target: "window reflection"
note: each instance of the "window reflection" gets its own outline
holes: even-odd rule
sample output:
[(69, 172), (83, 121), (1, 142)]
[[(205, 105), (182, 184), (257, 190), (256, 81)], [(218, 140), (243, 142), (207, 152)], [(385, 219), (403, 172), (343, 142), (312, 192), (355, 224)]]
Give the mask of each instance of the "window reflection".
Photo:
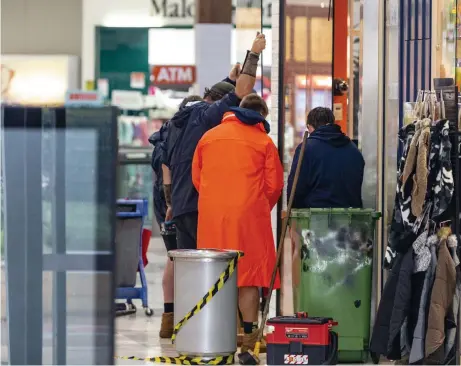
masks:
[(296, 146), (301, 142), (306, 126), (306, 117), (309, 111), (318, 106), (332, 106), (332, 66), (333, 26), (332, 19), (328, 20), (328, 3), (316, 0), (287, 0), (285, 7), (285, 57), (284, 74), (285, 120), (284, 155), (285, 171), (289, 170)]

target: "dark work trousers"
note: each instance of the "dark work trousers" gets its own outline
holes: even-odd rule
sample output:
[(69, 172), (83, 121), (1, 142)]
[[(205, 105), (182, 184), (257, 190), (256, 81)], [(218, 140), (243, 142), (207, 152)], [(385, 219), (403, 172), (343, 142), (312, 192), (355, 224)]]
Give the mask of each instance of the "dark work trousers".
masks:
[(194, 213), (189, 213), (178, 216), (174, 219), (176, 225), (177, 235), (177, 245), (178, 249), (197, 249), (197, 236), (198, 216), (198, 212), (192, 212)]

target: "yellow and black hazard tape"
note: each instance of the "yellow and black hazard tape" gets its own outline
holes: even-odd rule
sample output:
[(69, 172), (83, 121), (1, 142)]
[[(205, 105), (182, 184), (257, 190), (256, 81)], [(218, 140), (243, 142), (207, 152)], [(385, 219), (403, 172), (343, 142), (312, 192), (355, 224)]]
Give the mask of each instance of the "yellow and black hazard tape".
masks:
[[(175, 325), (171, 339), (174, 344), (180, 330), (192, 317), (200, 312), (223, 287), (234, 272), (238, 261), (243, 256), (243, 252), (238, 252), (237, 256), (231, 260), (225, 270), (220, 274), (219, 278), (215, 283), (196, 305)], [(185, 356), (175, 357), (147, 357), (143, 358), (132, 356), (116, 356), (115, 359), (149, 362), (165, 364), (188, 365), (229, 365), (234, 363), (234, 355), (230, 355), (228, 356), (221, 356), (212, 358), (190, 357)]]
[(179, 357), (152, 357), (140, 358), (132, 356), (130, 357), (115, 357), (118, 359), (127, 360), (148, 362), (165, 364), (188, 365), (232, 365), (234, 362), (234, 355), (230, 355), (225, 357), (206, 358), (208, 359), (200, 358), (195, 358), (183, 356)]

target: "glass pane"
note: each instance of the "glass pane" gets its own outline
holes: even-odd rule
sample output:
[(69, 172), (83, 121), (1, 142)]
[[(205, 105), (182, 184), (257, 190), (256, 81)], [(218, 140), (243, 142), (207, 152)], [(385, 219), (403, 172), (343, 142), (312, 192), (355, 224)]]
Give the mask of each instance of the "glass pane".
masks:
[(1, 358), (0, 360), (2, 364), (9, 364), (9, 351), (8, 353), (9, 345), (8, 329), (7, 316), (7, 310), (6, 312), (7, 304), (6, 275), (5, 267), (3, 261), (4, 263), (4, 257), (2, 253), (1, 276), (1, 326), (0, 330), (1, 334)]
[(56, 274), (45, 272), (43, 276), (43, 364), (48, 365), (53, 364), (53, 352), (56, 352), (56, 343), (59, 335), (56, 331), (59, 321), (63, 321), (65, 325), (65, 334), (60, 336), (66, 340), (65, 348), (66, 352), (66, 364), (75, 365), (89, 365), (104, 364), (112, 358), (112, 348), (111, 343), (113, 339), (112, 315), (113, 301), (107, 301), (108, 298), (112, 298), (111, 288), (112, 275), (108, 273), (86, 273), (68, 272), (64, 275), (64, 279), (66, 292), (56, 294), (64, 301), (65, 307), (63, 317), (58, 320), (58, 312), (55, 305), (58, 300), (55, 296), (56, 284), (53, 278)]
[(90, 109), (66, 110), (66, 131), (58, 130), (57, 137), (58, 141), (63, 138), (65, 142), (66, 230), (67, 251), (111, 251), (110, 232), (113, 213), (108, 210), (107, 203), (115, 200), (114, 177), (110, 174), (116, 149), (114, 145), (116, 124), (114, 110), (110, 108)]
[[(301, 142), (306, 126), (306, 117), (310, 110), (319, 106), (332, 107), (332, 68), (333, 26), (332, 20), (328, 21), (328, 1), (308, 0), (286, 0), (285, 7), (285, 41), (283, 45), (285, 54), (283, 88), (280, 92), (280, 97), (284, 99), (285, 113), (283, 162), (286, 180), (291, 167), (292, 159), (296, 148)], [(293, 314), (293, 298), (292, 285), (297, 283), (296, 271), (292, 273), (292, 268), (299, 268), (299, 262), (298, 239), (295, 231), (291, 230), (286, 236), (282, 264), (281, 310), (284, 315)], [(283, 211), (287, 208), (286, 183), (283, 194)]]
[(324, 17), (316, 17), (311, 19), (310, 43), (311, 61), (317, 63), (330, 63), (332, 60), (333, 36), (332, 31), (332, 21)]
[[(308, 41), (307, 37), (311, 32), (308, 31), (308, 21), (307, 17), (295, 17), (293, 22), (293, 26), (294, 38), (296, 43), (296, 47), (294, 49), (294, 61), (299, 62), (307, 62), (308, 52), (307, 47)], [(312, 33), (310, 38), (316, 38), (312, 37)]]
[(388, 0), (386, 19), (386, 24), (385, 67), (386, 83), (384, 112), (385, 120), (385, 149), (386, 153), (384, 158), (385, 172), (384, 182), (385, 205), (383, 214), (384, 226), (384, 246), (387, 242), (387, 235), (390, 228), (390, 222), (394, 205), (395, 191), (396, 184), (398, 141), (399, 119), (399, 97), (398, 93), (399, 87), (399, 61), (393, 50), (399, 50), (399, 2), (396, 0)]
[(117, 195), (119, 198), (142, 199), (147, 198), (149, 202), (149, 214), (145, 221), (145, 224), (150, 225), (153, 218), (153, 173), (149, 162), (144, 164), (130, 163), (119, 165), (118, 170), (118, 191)]
[(435, 6), (437, 10), (433, 16), (435, 17), (434, 21), (438, 26), (436, 30), (436, 45), (435, 60), (434, 58), (435, 65), (434, 69), (435, 73), (434, 77), (447, 78), (455, 78), (456, 44), (456, 0), (433, 0), (437, 2)]

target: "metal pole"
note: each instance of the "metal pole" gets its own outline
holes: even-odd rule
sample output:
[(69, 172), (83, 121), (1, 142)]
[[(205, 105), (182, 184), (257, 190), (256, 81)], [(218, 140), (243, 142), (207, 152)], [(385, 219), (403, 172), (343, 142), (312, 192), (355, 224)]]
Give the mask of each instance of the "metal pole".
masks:
[(5, 206), (6, 226), (5, 234), (6, 244), (6, 261), (8, 306), (7, 310), (9, 341), (9, 362), (13, 365), (19, 365), (23, 364), (38, 365), (42, 364), (42, 330), (43, 326), (42, 283), (43, 254), (42, 237), (42, 177), (41, 154), (41, 108), (32, 108), (4, 107), (4, 126), (5, 130), (4, 149)]
[[(62, 254), (66, 254), (66, 198), (65, 189), (66, 185), (65, 172), (66, 141), (65, 134), (65, 109), (60, 108), (53, 111), (54, 123), (53, 129), (54, 153), (53, 163), (54, 167), (53, 182), (52, 217), (53, 229), (53, 253), (58, 255)], [(67, 360), (67, 297), (66, 299), (67, 289), (66, 283), (67, 277), (65, 271), (55, 271), (53, 274), (53, 364), (58, 365), (65, 365)]]

